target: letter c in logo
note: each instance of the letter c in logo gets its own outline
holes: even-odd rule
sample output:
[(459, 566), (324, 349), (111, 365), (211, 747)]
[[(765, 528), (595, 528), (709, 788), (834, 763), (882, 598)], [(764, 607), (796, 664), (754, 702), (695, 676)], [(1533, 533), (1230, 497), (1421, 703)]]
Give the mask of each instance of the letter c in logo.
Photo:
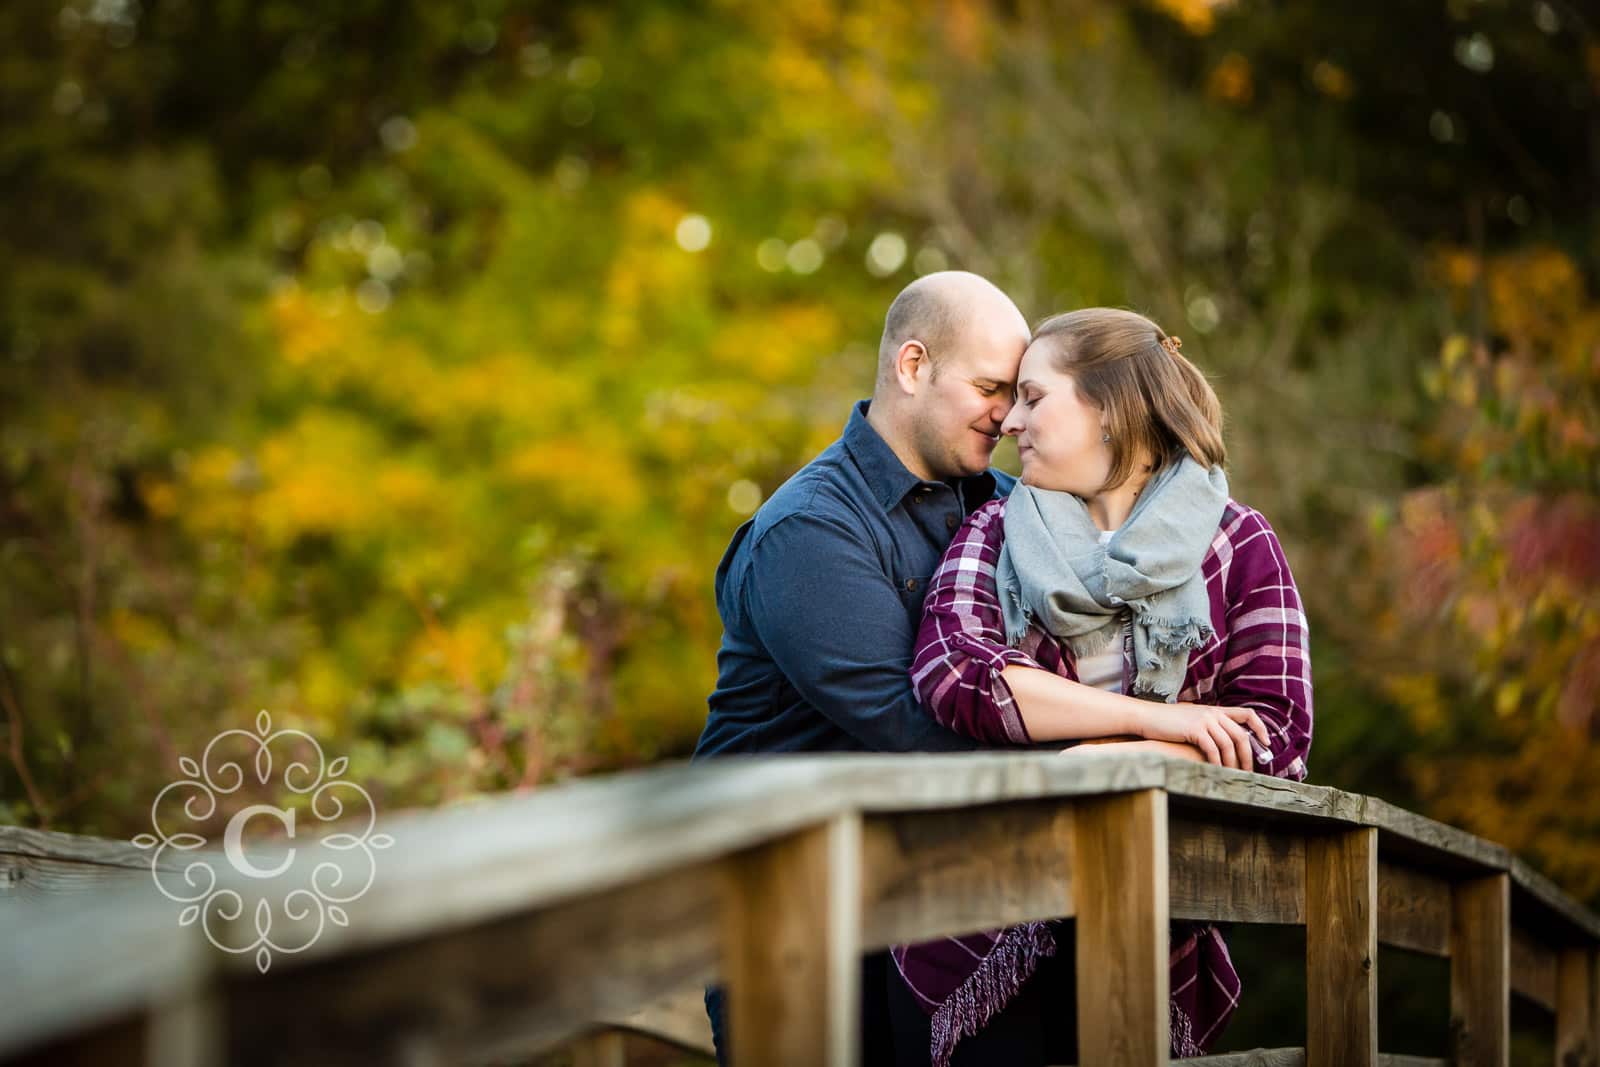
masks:
[(269, 815), (277, 819), (286, 829), (289, 838), (294, 839), (295, 812), (265, 804), (257, 804), (246, 807), (231, 817), (227, 824), (224, 835), (224, 851), (227, 858), (235, 869), (246, 876), (257, 878), (270, 878), (280, 874), (293, 863), (296, 849), (291, 848), (281, 863), (273, 869), (264, 869), (254, 866), (244, 854), (241, 840), (244, 824), (257, 815)]

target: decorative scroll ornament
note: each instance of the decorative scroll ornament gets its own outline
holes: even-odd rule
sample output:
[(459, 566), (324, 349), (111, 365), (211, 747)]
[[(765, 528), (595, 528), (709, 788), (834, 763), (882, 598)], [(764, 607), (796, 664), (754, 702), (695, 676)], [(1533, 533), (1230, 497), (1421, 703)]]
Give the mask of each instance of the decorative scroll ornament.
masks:
[[(372, 798), (361, 785), (341, 778), (349, 766), (347, 756), (327, 761), (317, 741), (300, 729), (273, 729), (269, 713), (262, 709), (256, 718), (254, 732), (231, 728), (211, 739), (198, 764), (186, 755), (178, 760), (184, 777), (165, 786), (150, 805), (153, 834), (138, 834), (131, 843), (150, 851), (153, 882), (163, 895), (182, 906), (177, 919), (181, 928), (198, 924), (214, 947), (231, 954), (253, 953), (257, 971), (267, 973), (274, 953), (299, 953), (313, 946), (328, 922), (347, 927), (351, 919), (344, 906), (364, 896), (376, 877), (375, 851), (393, 846), (392, 836), (374, 833), (376, 813)], [(236, 793), (246, 781), (239, 759), (223, 759), (218, 745), (253, 748), (252, 771), (259, 786), (273, 781), (273, 743), (285, 740), (308, 745), (315, 754), (316, 768), (299, 759), (284, 764), (281, 782), (290, 793), (309, 798), (307, 805), (285, 808), (263, 803), (242, 807), (227, 820), (220, 853), (202, 833), (169, 828), (163, 817), (163, 800), (184, 797), (180, 812), (193, 824), (204, 825), (218, 810), (218, 797)], [(271, 866), (258, 866), (244, 851), (244, 830), (251, 819), (275, 820), (293, 843)], [(343, 793), (360, 797), (366, 813), (358, 833), (344, 831), (317, 836), (308, 849), (296, 826), (297, 817), (308, 813), (322, 824), (345, 817)], [(326, 849), (349, 855), (346, 861), (295, 862), (300, 853)], [(283, 943), (273, 939), (274, 916), (280, 912), (288, 921), (290, 939)], [(245, 926), (237, 921), (249, 906), (254, 937), (248, 944), (235, 943)], [(191, 853), (177, 885), (171, 860), (163, 867), (169, 848), (178, 860)], [(212, 863), (220, 859), (240, 876), (222, 884)], [(353, 886), (344, 885), (348, 873)]]

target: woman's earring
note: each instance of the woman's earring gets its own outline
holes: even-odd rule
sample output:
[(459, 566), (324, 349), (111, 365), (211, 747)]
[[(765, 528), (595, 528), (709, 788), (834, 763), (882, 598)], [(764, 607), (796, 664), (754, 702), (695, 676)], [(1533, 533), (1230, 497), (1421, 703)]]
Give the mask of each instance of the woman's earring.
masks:
[(1102, 437), (1102, 443), (1109, 443), (1111, 440), (1111, 435), (1108, 433), (1104, 433)]

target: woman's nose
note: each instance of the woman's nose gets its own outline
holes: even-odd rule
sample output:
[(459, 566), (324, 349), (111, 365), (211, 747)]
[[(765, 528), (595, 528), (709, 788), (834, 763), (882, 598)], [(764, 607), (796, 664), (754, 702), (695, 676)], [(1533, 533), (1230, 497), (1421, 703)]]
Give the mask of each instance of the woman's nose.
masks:
[(1020, 403), (1014, 403), (1003, 421), (1001, 429), (1003, 434), (1015, 436), (1022, 432), (1024, 422), (1023, 407)]

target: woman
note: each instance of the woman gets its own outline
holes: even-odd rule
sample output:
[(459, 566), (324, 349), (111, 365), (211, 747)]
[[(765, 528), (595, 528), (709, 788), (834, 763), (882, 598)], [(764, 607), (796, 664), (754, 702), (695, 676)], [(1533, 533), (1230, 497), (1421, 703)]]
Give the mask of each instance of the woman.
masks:
[[(947, 727), (996, 745), (1105, 741), (1297, 780), (1303, 779), (1311, 734), (1312, 697), (1306, 623), (1292, 575), (1267, 520), (1228, 496), (1219, 402), (1207, 381), (1156, 323), (1129, 311), (1095, 308), (1055, 316), (1039, 326), (1020, 366), (1016, 400), (1003, 431), (1017, 438), (1023, 476), (1012, 495), (977, 509), (957, 534), (930, 585), (911, 674), (922, 705)], [(927, 1037), (935, 1064), (1074, 1062), (1076, 1037), (1060, 1023), (1060, 1003), (1073, 1000), (1073, 952), (1060, 923), (1030, 923), (1005, 930), (896, 949), (890, 992), (898, 1047)], [(1172, 1054), (1198, 1056), (1216, 1039), (1237, 1001), (1238, 979), (1215, 927), (1175, 924), (1172, 940)], [(920, 1062), (912, 1048), (903, 1063)]]

